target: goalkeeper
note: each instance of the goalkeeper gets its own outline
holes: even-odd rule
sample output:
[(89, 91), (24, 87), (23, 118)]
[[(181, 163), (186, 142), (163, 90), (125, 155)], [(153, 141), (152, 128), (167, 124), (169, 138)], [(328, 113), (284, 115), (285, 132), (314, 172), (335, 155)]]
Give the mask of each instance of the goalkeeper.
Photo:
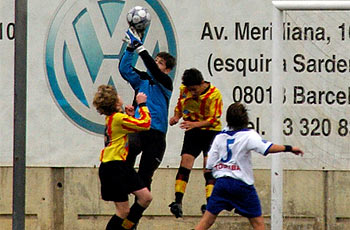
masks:
[(264, 221), (262, 215), (260, 202), (254, 186), (254, 182), (253, 171), (251, 163), (251, 151), (255, 151), (265, 156), (270, 153), (285, 152), (291, 152), (296, 155), (303, 155), (303, 151), (298, 148), (287, 145), (279, 145), (263, 140), (257, 132), (247, 129), (249, 119), (247, 110), (243, 104), (239, 103), (234, 103), (229, 106), (226, 115), (227, 127), (219, 134), (215, 137), (208, 155), (208, 159), (206, 167), (207, 170), (212, 170), (213, 175), (216, 179), (214, 189), (208, 203), (207, 208), (203, 216), (195, 230), (207, 230), (214, 223), (217, 216), (222, 210), (226, 210), (230, 211), (234, 208), (236, 213), (248, 218), (250, 223), (255, 230), (265, 230)]
[[(166, 135), (168, 124), (168, 111), (169, 103), (173, 88), (172, 78), (168, 75), (176, 64), (175, 58), (167, 52), (161, 52), (153, 59), (143, 45), (142, 39), (138, 33), (143, 34), (131, 27), (127, 30), (125, 42), (128, 42), (128, 46), (120, 61), (119, 68), (120, 73), (123, 78), (130, 83), (136, 94), (141, 91), (146, 94), (148, 98), (147, 104), (152, 118), (150, 130), (132, 134), (129, 134), (129, 154), (127, 160), (133, 167), (137, 156), (142, 152), (138, 173), (146, 186), (150, 189), (153, 175), (155, 171), (159, 166), (163, 158), (166, 147)], [(132, 62), (136, 51), (141, 58), (148, 71), (144, 72), (133, 67)], [(138, 118), (138, 113), (134, 115)]]

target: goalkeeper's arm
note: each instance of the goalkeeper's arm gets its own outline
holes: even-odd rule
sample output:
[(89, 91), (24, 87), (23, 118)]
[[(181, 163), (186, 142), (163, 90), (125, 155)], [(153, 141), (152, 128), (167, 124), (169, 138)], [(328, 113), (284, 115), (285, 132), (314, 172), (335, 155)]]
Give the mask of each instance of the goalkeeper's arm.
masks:
[(152, 57), (151, 57), (146, 49), (143, 50), (143, 51), (139, 53), (139, 54), (143, 61), (146, 67), (150, 72), (153, 77), (168, 90), (172, 91), (173, 89), (172, 79), (166, 74), (161, 71), (156, 63)]

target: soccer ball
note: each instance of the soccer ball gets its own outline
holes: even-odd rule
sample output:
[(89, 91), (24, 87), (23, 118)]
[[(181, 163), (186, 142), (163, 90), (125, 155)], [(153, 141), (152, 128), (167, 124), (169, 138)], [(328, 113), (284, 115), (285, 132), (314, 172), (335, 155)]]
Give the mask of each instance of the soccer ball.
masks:
[(134, 27), (137, 31), (144, 31), (149, 25), (151, 21), (151, 17), (149, 12), (148, 11), (145, 7), (138, 6), (134, 6), (127, 14), (127, 21), (129, 25), (130, 26)]

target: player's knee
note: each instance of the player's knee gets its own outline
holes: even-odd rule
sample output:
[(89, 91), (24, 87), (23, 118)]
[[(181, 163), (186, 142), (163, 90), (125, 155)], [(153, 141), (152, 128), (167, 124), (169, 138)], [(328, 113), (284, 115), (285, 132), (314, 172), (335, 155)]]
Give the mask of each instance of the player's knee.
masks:
[(151, 194), (150, 192), (149, 195), (146, 196), (145, 203), (148, 207), (149, 206), (153, 199), (152, 195)]
[(153, 198), (150, 192), (141, 197), (138, 201), (140, 205), (144, 207), (148, 207), (152, 201)]
[(184, 159), (186, 160), (182, 160), (180, 163), (180, 167), (183, 167), (188, 169), (191, 170), (193, 166), (194, 162), (194, 160), (190, 159), (191, 160), (187, 159)]
[(259, 218), (253, 218), (249, 220), (251, 220), (251, 224), (254, 229), (255, 230), (261, 230), (265, 229), (264, 223), (264, 219), (261, 217), (257, 217)]
[(120, 218), (125, 218), (129, 215), (130, 209), (131, 208), (121, 208), (123, 209), (119, 209), (118, 212), (118, 216), (122, 217)]
[(253, 223), (252, 225), (254, 229), (263, 229), (264, 225), (264, 222), (255, 222), (257, 223)]

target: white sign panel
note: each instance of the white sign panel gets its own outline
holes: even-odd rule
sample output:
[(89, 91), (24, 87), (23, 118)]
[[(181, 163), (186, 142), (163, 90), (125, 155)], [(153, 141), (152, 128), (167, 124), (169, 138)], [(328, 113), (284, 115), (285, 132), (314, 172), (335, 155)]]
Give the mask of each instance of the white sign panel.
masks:
[[(118, 69), (119, 60), (127, 46), (122, 40), (127, 27), (126, 14), (134, 5), (142, 5), (150, 10), (152, 21), (144, 45), (153, 56), (160, 51), (166, 51), (177, 57), (178, 65), (171, 75), (174, 80), (174, 88), (169, 110), (171, 117), (178, 97), (182, 74), (185, 69), (194, 67), (201, 70), (206, 80), (215, 85), (222, 92), (224, 105), (223, 124), (225, 120), (225, 110), (231, 102), (240, 101), (248, 106), (251, 121), (250, 127), (255, 129), (266, 139), (271, 139), (271, 127), (273, 122), (271, 77), (272, 63), (272, 1), (244, 0), (233, 1), (229, 0), (218, 1), (202, 0), (185, 1), (159, 0), (83, 0), (49, 1), (29, 0), (28, 5), (27, 136), (27, 166), (98, 166), (99, 153), (103, 145), (104, 119), (96, 111), (92, 104), (93, 95), (100, 84), (114, 84), (126, 103), (131, 103), (134, 93), (130, 86), (121, 78)], [(281, 81), (285, 89), (282, 136), (285, 144), (297, 145), (305, 151), (304, 159), (285, 154), (283, 158), (284, 168), (299, 169), (349, 169), (350, 157), (349, 149), (350, 121), (348, 113), (350, 102), (350, 57), (349, 53), (350, 33), (348, 12), (285, 12), (283, 61)], [(13, 119), (14, 19), (14, 1), (3, 0), (0, 9), (0, 43), (1, 99), (0, 165), (12, 165)], [(177, 125), (168, 129), (167, 148), (161, 167), (178, 167), (184, 132)], [(270, 168), (270, 157), (264, 158), (257, 155), (253, 157), (255, 168)], [(145, 70), (141, 59), (134, 59), (137, 68)], [(202, 160), (198, 159), (195, 166), (202, 167)]]

